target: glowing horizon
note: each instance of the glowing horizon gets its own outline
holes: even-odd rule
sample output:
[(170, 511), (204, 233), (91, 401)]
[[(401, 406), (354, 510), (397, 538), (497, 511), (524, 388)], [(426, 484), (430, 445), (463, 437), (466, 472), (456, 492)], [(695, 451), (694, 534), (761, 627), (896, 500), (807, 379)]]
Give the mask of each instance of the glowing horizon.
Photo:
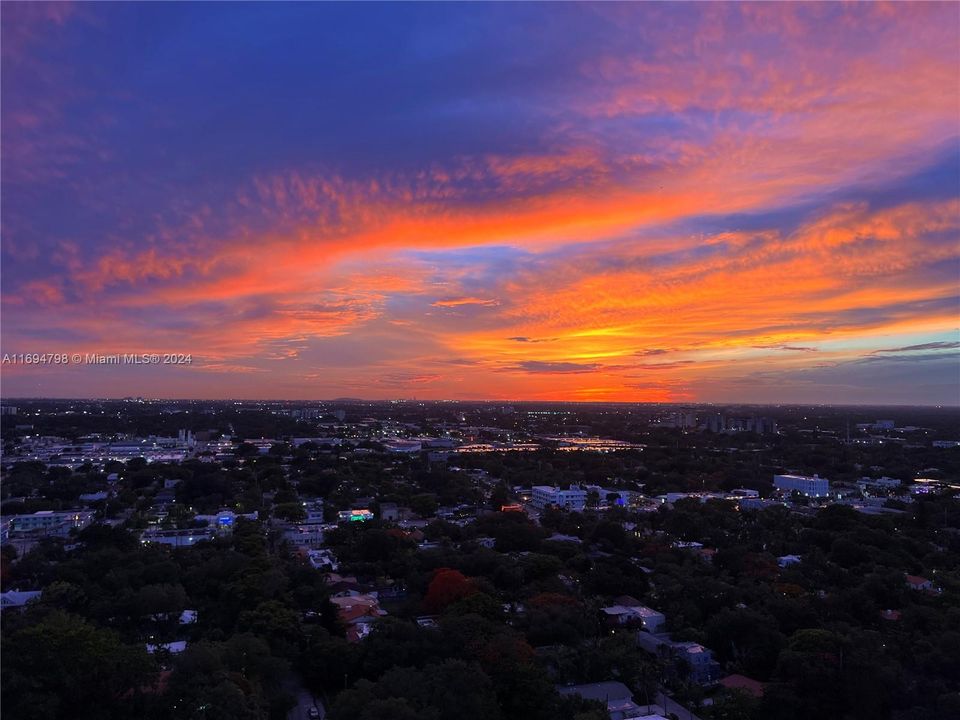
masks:
[(328, 399), (334, 398), (960, 405), (960, 5), (948, 3), (872, 4), (108, 4), (5, 4), (2, 19), (2, 353), (183, 353), (193, 358), (184, 366), (3, 366), (3, 396)]

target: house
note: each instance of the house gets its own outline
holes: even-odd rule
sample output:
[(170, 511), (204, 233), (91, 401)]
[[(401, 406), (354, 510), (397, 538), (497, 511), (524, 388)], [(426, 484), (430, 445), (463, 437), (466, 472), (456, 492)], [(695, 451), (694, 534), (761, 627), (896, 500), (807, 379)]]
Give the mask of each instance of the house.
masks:
[(347, 639), (351, 642), (358, 642), (367, 636), (372, 630), (374, 624), (381, 617), (388, 614), (380, 606), (376, 597), (368, 594), (342, 597), (333, 597), (329, 600), (337, 607), (338, 618), (347, 626)]
[(346, 629), (345, 636), (349, 643), (357, 643), (366, 638), (371, 633), (373, 628), (371, 624), (363, 622), (354, 624)]
[(335, 572), (339, 569), (339, 562), (331, 549), (310, 549), (302, 548), (300, 553), (305, 553), (309, 564), (314, 568), (320, 570), (329, 570)]
[(372, 591), (368, 586), (361, 585), (357, 583), (350, 583), (342, 582), (330, 586), (330, 598), (355, 598), (368, 596), (379, 599), (379, 595), (376, 591)]
[(42, 595), (41, 591), (26, 591), (13, 590), (0, 593), (0, 611), (13, 609), (17, 610), (21, 610), (30, 602), (37, 599)]
[(644, 718), (651, 720), (662, 716), (649, 711), (659, 711), (663, 709), (655, 706), (640, 706), (634, 702), (630, 691), (623, 683), (612, 681), (555, 687), (561, 695), (578, 695), (584, 699), (598, 701), (606, 704), (607, 710), (610, 720), (627, 720), (633, 718)]
[(637, 619), (633, 612), (633, 608), (616, 605), (600, 608), (608, 624), (623, 625), (628, 625), (633, 621)]
[(614, 605), (600, 609), (609, 624), (632, 627), (639, 627), (648, 632), (655, 633), (659, 631), (665, 623), (665, 615), (650, 608), (640, 605), (634, 606)]
[(376, 587), (371, 594), (376, 595), (379, 599), (386, 600), (399, 600), (407, 597), (408, 591), (405, 583), (401, 582), (388, 581), (387, 583)]
[(636, 639), (639, 646), (644, 650), (659, 657), (669, 660), (673, 660), (673, 669), (678, 675), (687, 676), (696, 683), (703, 685), (711, 684), (718, 679), (720, 666), (713, 658), (711, 650), (695, 642), (681, 642), (671, 640), (668, 633), (654, 633), (639, 632)]
[(369, 595), (347, 595), (329, 599), (338, 608), (338, 615), (343, 622), (351, 624), (366, 618), (378, 618), (388, 614), (379, 605), (377, 598)]
[(690, 678), (701, 685), (715, 682), (719, 673), (719, 665), (713, 658), (711, 650), (695, 642), (674, 642), (671, 644), (674, 652), (682, 661), (686, 662), (690, 670)]
[(185, 609), (181, 614), (179, 620), (179, 624), (183, 625), (186, 624), (193, 624), (197, 622), (198, 616), (198, 611), (191, 609)]
[(719, 680), (719, 685), (729, 690), (735, 690), (740, 691), (755, 698), (762, 698), (764, 691), (765, 685), (761, 682), (745, 676), (737, 674), (733, 674), (725, 677)]
[(914, 590), (932, 590), (932, 582), (924, 577), (910, 575), (906, 575), (906, 582), (909, 587)]
[[(371, 591), (369, 586), (361, 584), (352, 576), (342, 578), (334, 573), (328, 573), (325, 582), (328, 587), (331, 597), (354, 597), (369, 594), (374, 597), (379, 597), (376, 593)], [(339, 579), (331, 579), (331, 576)]]
[(316, 524), (302, 524), (284, 530), (283, 535), (283, 539), (292, 546), (299, 548), (318, 548), (324, 543), (325, 537), (323, 526)]

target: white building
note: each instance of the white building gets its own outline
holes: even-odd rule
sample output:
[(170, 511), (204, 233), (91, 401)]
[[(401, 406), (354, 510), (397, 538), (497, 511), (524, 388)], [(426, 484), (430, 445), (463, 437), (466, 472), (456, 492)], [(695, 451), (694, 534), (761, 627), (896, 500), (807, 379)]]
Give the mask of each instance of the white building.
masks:
[(71, 528), (81, 529), (92, 523), (94, 512), (84, 510), (56, 511), (45, 510), (36, 512), (32, 514), (25, 514), (15, 515), (10, 518), (10, 531), (15, 532), (24, 532), (39, 531), (50, 534), (66, 535)]
[(314, 524), (312, 525), (298, 525), (294, 527), (286, 529), (283, 534), (283, 539), (292, 546), (300, 548), (319, 548), (323, 544), (325, 536), (324, 530), (324, 526)]
[(586, 491), (577, 486), (573, 486), (565, 490), (556, 487), (546, 486), (533, 486), (532, 491), (532, 505), (541, 510), (549, 506), (553, 506), (577, 511), (581, 511), (585, 508), (586, 500)]
[(334, 553), (329, 549), (308, 549), (306, 552), (309, 564), (315, 569), (336, 572), (340, 566)]
[(807, 497), (827, 497), (829, 494), (829, 481), (816, 475), (812, 477), (795, 475), (774, 475), (774, 487), (787, 493), (796, 491)]

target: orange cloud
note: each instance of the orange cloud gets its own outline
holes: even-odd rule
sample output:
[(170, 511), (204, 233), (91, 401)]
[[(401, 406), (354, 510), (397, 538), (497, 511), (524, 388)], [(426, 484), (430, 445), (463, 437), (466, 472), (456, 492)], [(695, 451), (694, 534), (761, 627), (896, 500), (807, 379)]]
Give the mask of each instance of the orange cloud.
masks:
[(441, 307), (452, 308), (464, 306), (495, 306), (499, 304), (497, 300), (471, 297), (460, 297), (437, 300), (431, 304), (435, 307)]

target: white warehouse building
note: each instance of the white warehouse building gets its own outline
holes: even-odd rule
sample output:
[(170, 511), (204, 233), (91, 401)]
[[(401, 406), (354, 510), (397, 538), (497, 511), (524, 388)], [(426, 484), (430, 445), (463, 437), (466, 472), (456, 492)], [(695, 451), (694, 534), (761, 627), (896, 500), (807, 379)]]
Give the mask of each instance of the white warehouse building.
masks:
[(794, 491), (794, 490), (807, 497), (827, 497), (829, 494), (829, 481), (816, 475), (812, 477), (796, 475), (774, 475), (774, 487), (787, 493)]

